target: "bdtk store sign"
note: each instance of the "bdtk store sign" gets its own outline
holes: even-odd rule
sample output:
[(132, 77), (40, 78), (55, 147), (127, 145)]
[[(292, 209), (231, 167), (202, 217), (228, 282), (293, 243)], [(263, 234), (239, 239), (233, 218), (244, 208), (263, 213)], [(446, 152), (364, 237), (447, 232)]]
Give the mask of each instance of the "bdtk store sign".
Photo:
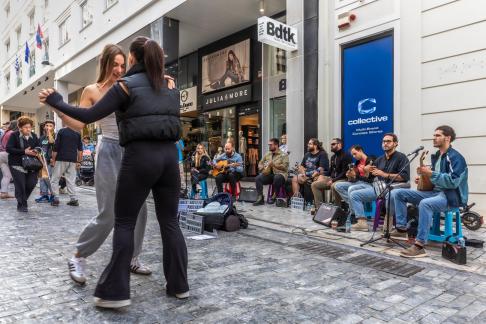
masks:
[(225, 107), (237, 104), (247, 102), (252, 100), (251, 91), (251, 84), (239, 87), (209, 95), (204, 96), (204, 98), (202, 106), (205, 111), (217, 108)]
[(271, 18), (265, 16), (258, 19), (258, 41), (279, 48), (290, 51), (298, 50), (297, 29), (289, 26)]

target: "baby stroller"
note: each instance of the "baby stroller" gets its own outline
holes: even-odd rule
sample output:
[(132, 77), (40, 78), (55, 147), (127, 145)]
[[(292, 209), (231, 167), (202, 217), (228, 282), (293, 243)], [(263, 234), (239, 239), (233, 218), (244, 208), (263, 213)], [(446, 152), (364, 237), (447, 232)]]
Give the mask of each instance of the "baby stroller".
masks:
[(80, 168), (75, 182), (77, 186), (82, 186), (80, 185), (86, 184), (90, 186), (94, 186), (94, 177), (95, 171), (94, 154), (89, 150), (84, 150), (83, 153), (82, 160), (80, 164)]

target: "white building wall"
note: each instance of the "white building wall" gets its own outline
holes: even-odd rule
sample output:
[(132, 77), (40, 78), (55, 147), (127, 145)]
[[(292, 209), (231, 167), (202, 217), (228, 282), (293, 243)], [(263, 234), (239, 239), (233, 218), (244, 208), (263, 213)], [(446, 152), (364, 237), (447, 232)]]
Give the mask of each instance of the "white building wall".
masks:
[(458, 137), (454, 145), (458, 150), (464, 154), (469, 166), (469, 178), (470, 200), (477, 202), (479, 210), (486, 211), (486, 154), (483, 148), (486, 141), (486, 129), (484, 120), (486, 119), (486, 49), (486, 6), (480, 5), (474, 0), (451, 1), (423, 0), (421, 9), (422, 25), (421, 41), (423, 50), (421, 65), (422, 65), (422, 112), (421, 139), (426, 146), (431, 146), (432, 134), (435, 127), (440, 124), (448, 124), (455, 128)]
[[(477, 0), (463, 0), (459, 1), (445, 0), (336, 0), (330, 2), (328, 10), (321, 9), (321, 17), (329, 18), (329, 33), (320, 34), (320, 42), (335, 51), (327, 57), (324, 47), (320, 56), (320, 79), (329, 78), (330, 82), (319, 94), (319, 120), (323, 122), (321, 116), (332, 120), (327, 134), (322, 134), (320, 123), (320, 137), (324, 139), (341, 135), (341, 79), (340, 72), (341, 64), (340, 49), (341, 45), (388, 30), (394, 29), (395, 93), (395, 123), (394, 128), (400, 140), (399, 150), (407, 152), (422, 144), (430, 151), (434, 151), (432, 144), (432, 135), (435, 128), (442, 124), (449, 124), (456, 130), (458, 137), (454, 145), (466, 158), (469, 168), (470, 202), (474, 201), (478, 204), (477, 211), (486, 212), (486, 153), (482, 148), (486, 142), (486, 128), (483, 123), (486, 118), (486, 37), (486, 6), (479, 6)], [(337, 16), (345, 12), (354, 13), (357, 18), (350, 28), (340, 31), (337, 27)], [(330, 88), (331, 104), (326, 97)], [(411, 169), (413, 175), (417, 163)], [(320, 32), (324, 29), (321, 24)]]

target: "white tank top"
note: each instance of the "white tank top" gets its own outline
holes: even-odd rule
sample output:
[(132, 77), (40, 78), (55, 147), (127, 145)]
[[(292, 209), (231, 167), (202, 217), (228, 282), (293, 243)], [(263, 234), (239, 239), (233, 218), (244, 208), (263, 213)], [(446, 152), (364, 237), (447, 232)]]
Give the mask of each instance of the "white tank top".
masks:
[(118, 140), (119, 138), (118, 127), (116, 121), (115, 113), (113, 113), (108, 116), (102, 119), (98, 122), (100, 126), (102, 133), (103, 137), (106, 137), (112, 139)]
[[(107, 137), (108, 138), (117, 140), (119, 139), (118, 126), (117, 126), (115, 113), (113, 113), (98, 121), (98, 123), (101, 129), (103, 137)], [(100, 93), (100, 99), (104, 94), (105, 93), (101, 92), (100, 85), (96, 84), (97, 89)]]

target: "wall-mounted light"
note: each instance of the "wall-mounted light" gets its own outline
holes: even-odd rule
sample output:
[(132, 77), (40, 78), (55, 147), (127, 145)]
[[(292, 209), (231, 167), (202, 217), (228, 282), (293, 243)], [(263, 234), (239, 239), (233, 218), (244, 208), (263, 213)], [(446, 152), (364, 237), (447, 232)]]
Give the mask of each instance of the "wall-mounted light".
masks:
[(262, 14), (263, 15), (265, 11), (265, 9), (264, 0), (260, 0), (259, 10), (260, 14)]

